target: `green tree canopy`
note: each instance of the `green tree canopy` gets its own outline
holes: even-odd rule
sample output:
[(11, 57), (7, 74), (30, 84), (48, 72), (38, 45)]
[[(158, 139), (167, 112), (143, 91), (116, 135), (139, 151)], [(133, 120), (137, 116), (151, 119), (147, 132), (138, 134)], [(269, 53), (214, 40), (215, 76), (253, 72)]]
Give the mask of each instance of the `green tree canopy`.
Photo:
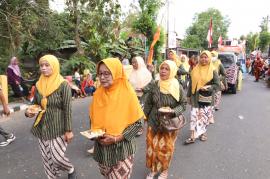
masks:
[(264, 17), (262, 21), (260, 26), (261, 30), (261, 31), (259, 35), (259, 48), (262, 50), (260, 51), (265, 51), (269, 45), (270, 43), (270, 33), (268, 31), (268, 27), (269, 17), (267, 16), (268, 17)]
[(69, 29), (62, 26), (67, 27), (65, 19), (66, 19), (66, 15), (62, 14), (58, 14), (54, 13), (48, 9), (46, 1), (41, 1), (37, 3), (33, 1), (27, 1), (27, 2), (19, 0), (11, 0), (9, 1), (2, 1), (0, 4), (0, 49), (1, 53), (0, 56), (0, 60), (1, 66), (0, 73), (3, 73), (11, 56), (17, 55), (21, 58), (29, 58), (31, 59), (37, 57), (41, 52), (45, 52), (49, 50), (55, 50), (60, 44), (64, 39), (68, 38), (69, 34)]
[(209, 27), (210, 19), (212, 18), (213, 39), (213, 44), (211, 45), (217, 45), (219, 36), (221, 35), (223, 39), (226, 39), (227, 37), (228, 28), (230, 24), (230, 21), (228, 17), (224, 17), (219, 10), (211, 8), (206, 11), (201, 13), (199, 13), (195, 14), (192, 25), (186, 30), (186, 34), (181, 45), (182, 46), (188, 48), (192, 48), (207, 49), (208, 46), (207, 37)]
[[(152, 41), (158, 25), (156, 21), (159, 9), (163, 5), (162, 0), (139, 0), (140, 11), (136, 21), (134, 22), (133, 27), (135, 32), (143, 34), (147, 39), (146, 45), (149, 47)], [(164, 32), (162, 29), (159, 40), (156, 44), (154, 48), (154, 58), (160, 61), (162, 57), (160, 52), (162, 47), (164, 43)]]
[(253, 33), (251, 32), (245, 37), (247, 42), (246, 47), (246, 52), (249, 53), (250, 53), (258, 48), (259, 40), (260, 42), (259, 35), (258, 33)]

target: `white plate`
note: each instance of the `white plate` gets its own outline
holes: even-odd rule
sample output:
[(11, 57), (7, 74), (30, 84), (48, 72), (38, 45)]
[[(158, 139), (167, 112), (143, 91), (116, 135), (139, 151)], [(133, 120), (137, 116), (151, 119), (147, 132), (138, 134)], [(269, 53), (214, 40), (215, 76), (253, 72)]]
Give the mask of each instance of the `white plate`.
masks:
[(90, 139), (96, 138), (104, 135), (106, 133), (104, 131), (100, 132), (101, 131), (95, 132), (88, 130), (86, 131), (80, 132), (81, 134), (82, 135), (87, 138)]

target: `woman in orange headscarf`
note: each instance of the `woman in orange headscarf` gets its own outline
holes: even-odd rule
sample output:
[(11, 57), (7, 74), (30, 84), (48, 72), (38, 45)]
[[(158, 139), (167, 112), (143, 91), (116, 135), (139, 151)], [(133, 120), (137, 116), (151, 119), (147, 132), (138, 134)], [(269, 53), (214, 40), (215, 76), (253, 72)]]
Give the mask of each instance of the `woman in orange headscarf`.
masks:
[[(33, 103), (36, 105), (31, 106), (26, 110), (25, 115), (28, 117), (33, 117), (37, 114), (36, 119), (31, 131), (33, 135), (37, 137), (39, 142), (39, 147), (42, 155), (43, 163), (46, 175), (50, 179), (59, 177), (61, 170), (69, 172), (68, 179), (76, 179), (76, 173), (74, 167), (65, 155), (67, 144), (70, 143), (73, 137), (72, 129), (71, 108), (71, 89), (68, 83), (60, 74), (60, 69), (58, 59), (52, 55), (46, 55), (41, 57), (39, 61), (41, 75), (36, 85), (37, 92), (36, 90)], [(36, 108), (38, 105), (40, 109)]]
[(99, 131), (101, 130), (105, 132), (103, 136), (96, 139), (94, 149), (94, 159), (98, 162), (101, 174), (105, 176), (105, 178), (130, 178), (131, 174), (136, 146), (135, 140), (135, 136), (142, 126), (142, 121), (144, 114), (134, 90), (127, 79), (121, 63), (117, 58), (108, 58), (101, 61), (97, 66), (97, 75), (100, 81), (100, 86), (93, 95), (93, 100), (90, 106), (90, 113), (91, 131)]
[(207, 140), (206, 132), (206, 128), (209, 124), (209, 122), (213, 116), (213, 111), (212, 107), (214, 103), (214, 91), (218, 88), (219, 84), (219, 78), (217, 73), (214, 68), (212, 61), (211, 63), (212, 54), (208, 51), (203, 51), (200, 55), (199, 63), (195, 66), (191, 73), (191, 79), (189, 85), (188, 94), (187, 92), (188, 101), (191, 105), (192, 108), (191, 113), (191, 120), (190, 124), (191, 136), (185, 142), (185, 144), (195, 143), (195, 139), (199, 137), (201, 141)]
[(160, 128), (160, 122), (158, 118), (158, 110), (163, 107), (169, 108), (169, 110), (172, 116), (180, 116), (185, 110), (186, 100), (183, 89), (175, 77), (178, 68), (174, 62), (170, 60), (165, 60), (160, 66), (159, 74), (161, 79), (155, 82), (151, 83), (151, 90), (149, 90), (148, 95), (146, 99), (144, 107), (144, 111), (146, 116), (148, 125), (147, 131), (147, 135), (146, 144), (147, 142), (146, 166), (150, 169), (150, 173), (147, 175), (147, 179), (152, 179), (159, 173), (159, 178), (162, 178), (166, 179), (168, 176), (168, 171), (171, 160), (173, 155), (174, 149), (174, 144), (177, 138), (178, 131), (165, 131)]

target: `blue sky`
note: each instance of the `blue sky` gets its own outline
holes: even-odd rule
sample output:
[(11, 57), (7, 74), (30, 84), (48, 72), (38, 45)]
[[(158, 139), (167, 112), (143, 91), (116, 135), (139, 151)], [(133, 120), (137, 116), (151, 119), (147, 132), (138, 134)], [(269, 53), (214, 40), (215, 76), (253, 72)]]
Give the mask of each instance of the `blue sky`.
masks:
[[(270, 20), (270, 1), (268, 0), (212, 0), (168, 0), (172, 5), (170, 10), (172, 19), (171, 17), (170, 23), (175, 19), (175, 23), (174, 27), (179, 36), (183, 38), (185, 33), (185, 30), (192, 24), (192, 20), (195, 14), (205, 11), (209, 8), (213, 8), (217, 9), (221, 12), (223, 16), (228, 16), (231, 21), (228, 34), (229, 38), (237, 38), (242, 35), (246, 35), (250, 32), (259, 32), (260, 30), (259, 26), (262, 20), (262, 17), (269, 15)], [(64, 0), (55, 0), (50, 6), (59, 10), (63, 9)], [(124, 10), (127, 11), (129, 7), (130, 3), (138, 2), (136, 0), (119, 0)], [(160, 10), (160, 18), (163, 14), (167, 14), (164, 8)], [(163, 23), (166, 24), (166, 23), (163, 19)]]

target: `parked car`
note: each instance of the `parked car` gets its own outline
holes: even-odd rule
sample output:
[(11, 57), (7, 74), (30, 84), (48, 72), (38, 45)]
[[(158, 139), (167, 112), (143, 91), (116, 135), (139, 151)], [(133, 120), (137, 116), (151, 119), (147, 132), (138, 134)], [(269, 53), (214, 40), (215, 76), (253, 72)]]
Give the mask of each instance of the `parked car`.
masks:
[(237, 64), (237, 57), (234, 52), (220, 52), (218, 56), (218, 57), (221, 61), (224, 67), (226, 72), (226, 76), (228, 91), (232, 91), (230, 92), (236, 95), (239, 82), (239, 73), (241, 73)]

